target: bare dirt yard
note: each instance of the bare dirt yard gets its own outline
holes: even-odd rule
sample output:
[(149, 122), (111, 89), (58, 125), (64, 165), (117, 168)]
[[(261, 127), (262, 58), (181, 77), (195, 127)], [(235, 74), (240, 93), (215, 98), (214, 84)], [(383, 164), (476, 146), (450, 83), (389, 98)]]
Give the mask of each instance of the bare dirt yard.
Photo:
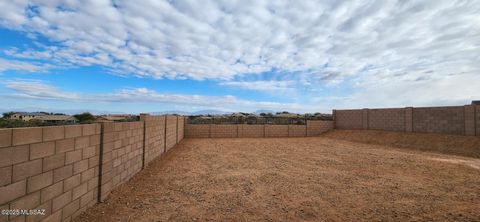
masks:
[[(468, 148), (472, 155), (441, 154), (443, 149), (435, 149), (435, 142), (410, 142), (411, 146), (399, 148), (394, 142), (383, 141), (386, 145), (379, 145), (372, 142), (381, 143), (383, 139), (373, 139), (372, 135), (361, 143), (344, 140), (346, 131), (338, 131), (318, 137), (301, 138), (217, 139), (185, 139), (175, 148), (156, 160), (131, 180), (114, 191), (104, 203), (98, 204), (76, 219), (78, 221), (355, 221), (480, 221), (480, 159), (473, 157), (479, 153), (480, 149)], [(423, 143), (431, 152), (419, 151), (412, 148), (416, 143)], [(459, 141), (456, 146), (463, 146)]]

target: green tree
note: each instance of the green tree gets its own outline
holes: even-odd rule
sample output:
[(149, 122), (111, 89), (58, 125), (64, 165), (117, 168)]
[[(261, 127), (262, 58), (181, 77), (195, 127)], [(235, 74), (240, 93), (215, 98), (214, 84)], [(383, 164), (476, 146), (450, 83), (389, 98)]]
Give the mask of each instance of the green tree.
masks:
[(87, 112), (84, 113), (75, 115), (73, 116), (80, 122), (87, 122), (94, 121), (95, 119), (95, 118), (91, 113)]
[(3, 118), (10, 118), (12, 114), (13, 116), (14, 112), (6, 112), (4, 113), (3, 114)]

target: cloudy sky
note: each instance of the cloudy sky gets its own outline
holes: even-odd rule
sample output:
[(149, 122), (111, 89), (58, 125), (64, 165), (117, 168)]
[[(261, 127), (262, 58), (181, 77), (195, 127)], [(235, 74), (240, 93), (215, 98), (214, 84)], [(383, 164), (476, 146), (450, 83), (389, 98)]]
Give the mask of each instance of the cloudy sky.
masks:
[(124, 1), (92, 0), (88, 1), (56, 0), (26, 1), (25, 0), (0, 1), (0, 109), (7, 110), (33, 109), (54, 110), (83, 110), (139, 113), (172, 110), (194, 111), (203, 110), (245, 111), (265, 110), (303, 112), (329, 112), (334, 108), (388, 107), (463, 105), (480, 98), (480, 4), (476, 1), (433, 0), (397, 1), (267, 1), (255, 0), (183, 1), (167, 0)]

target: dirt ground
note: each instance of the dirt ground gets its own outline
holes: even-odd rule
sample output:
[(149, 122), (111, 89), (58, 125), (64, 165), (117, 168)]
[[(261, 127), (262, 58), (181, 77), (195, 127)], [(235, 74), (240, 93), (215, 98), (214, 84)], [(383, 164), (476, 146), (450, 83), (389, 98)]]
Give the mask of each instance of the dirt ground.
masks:
[(369, 130), (334, 130), (322, 135), (324, 137), (371, 144), (384, 145), (402, 148), (417, 150), (464, 156), (469, 157), (480, 158), (480, 136), (468, 136), (443, 134), (421, 133), (411, 133)]
[(175, 148), (156, 160), (131, 180), (118, 188), (104, 202), (97, 205), (78, 217), (75, 221), (433, 221), (480, 221), (480, 159), (428, 152), (341, 140), (332, 135), (304, 138), (246, 139), (185, 139)]

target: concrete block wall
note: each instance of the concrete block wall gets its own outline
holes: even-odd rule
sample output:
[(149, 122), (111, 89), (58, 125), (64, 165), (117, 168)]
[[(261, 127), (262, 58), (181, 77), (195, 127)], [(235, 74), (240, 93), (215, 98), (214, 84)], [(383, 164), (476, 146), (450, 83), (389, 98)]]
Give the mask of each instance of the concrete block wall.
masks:
[(174, 147), (177, 144), (184, 138), (184, 129), (185, 117), (181, 116), (151, 116), (146, 114), (142, 114), (140, 118), (141, 121), (145, 122), (145, 139), (144, 137), (145, 144), (144, 161), (144, 165), (148, 165), (151, 161), (158, 157), (163, 153)]
[(464, 106), (430, 107), (424, 107), (416, 108), (412, 107), (400, 108), (374, 109), (340, 110), (334, 110), (334, 116), (335, 128), (342, 129), (367, 129), (410, 132), (451, 134), (462, 135), (480, 135), (479, 116), (479, 106), (471, 105)]
[(361, 110), (334, 110), (335, 115), (335, 128), (342, 129), (363, 129), (363, 111)]
[(239, 133), (239, 137), (244, 138), (254, 138), (265, 137), (265, 126), (263, 125), (254, 125), (242, 124), (238, 124)]
[(145, 144), (144, 165), (146, 165), (153, 160), (176, 145), (178, 143), (184, 138), (184, 127), (185, 117), (181, 116), (151, 116), (147, 114), (143, 114), (139, 117), (141, 121), (145, 122)]
[(165, 122), (166, 116), (148, 116), (148, 119), (144, 121), (145, 123), (145, 149), (144, 166), (148, 165), (151, 161), (160, 156), (165, 150)]
[(317, 136), (328, 131), (332, 130), (334, 127), (334, 122), (332, 121), (312, 120), (307, 120), (307, 136)]
[(178, 118), (178, 124), (177, 122), (178, 127), (177, 132), (177, 143), (179, 143), (184, 137), (185, 118), (186, 117), (180, 116), (176, 117)]
[[(166, 149), (165, 136), (165, 127), (175, 135), (169, 135), (171, 141), (168, 145), (173, 146), (183, 138), (183, 117), (144, 116), (141, 122), (110, 123), (79, 125), (9, 129), (0, 129), (0, 210), (21, 209), (27, 210), (44, 209), (44, 215), (0, 215), (0, 222), (7, 221), (70, 221), (100, 200), (104, 200), (114, 188), (127, 181), (142, 169), (145, 164), (157, 157)], [(166, 117), (169, 123), (165, 125)]]
[(185, 137), (188, 138), (206, 138), (210, 137), (210, 133), (211, 125), (209, 124), (186, 124), (185, 127)]
[(100, 136), (101, 128), (99, 124), (29, 128), (7, 129), (0, 129), (0, 203), (1, 209), (23, 209), (27, 210), (36, 209), (44, 209), (44, 215), (26, 215), (12, 216), (0, 215), (0, 221), (68, 221), (75, 217), (97, 202), (100, 148)]
[(405, 110), (402, 108), (392, 108), (390, 109), (367, 109), (369, 110), (364, 109), (364, 113), (368, 116), (366, 121), (367, 129), (379, 130), (400, 131), (405, 131), (406, 124), (405, 121)]
[(238, 137), (239, 135), (238, 130), (238, 124), (213, 124), (209, 127), (211, 127), (211, 132), (210, 137), (213, 138), (231, 138)]
[(413, 107), (406, 107), (405, 110), (405, 132), (413, 132)]
[(265, 125), (265, 137), (287, 137), (289, 136), (289, 132), (288, 125)]
[(480, 106), (475, 106), (475, 115), (476, 117), (474, 121), (476, 126), (476, 131), (475, 129), (476, 134), (474, 135), (480, 135)]
[(362, 109), (362, 127), (363, 129), (368, 128), (369, 122), (369, 113), (368, 111), (370, 110), (366, 109)]
[(289, 125), (288, 128), (289, 131), (288, 136), (291, 137), (303, 137), (307, 136), (307, 126), (305, 125)]
[(464, 106), (459, 106), (457, 107), (436, 107), (414, 108), (413, 111), (413, 132), (443, 133), (448, 134), (456, 134), (463, 135), (465, 132), (465, 125)]
[(260, 125), (238, 124), (185, 124), (185, 137), (190, 138), (234, 138), (236, 137), (243, 138), (278, 137), (294, 137), (315, 136), (327, 131), (333, 129), (333, 121), (312, 120), (308, 120), (306, 125)]
[(103, 123), (103, 134), (102, 171), (100, 180), (101, 182), (101, 192), (100, 199), (103, 200), (107, 197), (114, 188), (127, 181), (142, 169), (144, 129), (144, 122), (127, 122), (123, 123)]
[(475, 135), (476, 133), (475, 119), (476, 117), (475, 110), (475, 106), (471, 105), (464, 107), (464, 115), (465, 124), (464, 122), (465, 130), (465, 135)]
[(167, 122), (166, 127), (166, 143), (165, 152), (169, 150), (174, 147), (177, 143), (177, 128), (178, 124), (177, 120), (178, 120), (177, 116), (167, 116), (166, 119)]

